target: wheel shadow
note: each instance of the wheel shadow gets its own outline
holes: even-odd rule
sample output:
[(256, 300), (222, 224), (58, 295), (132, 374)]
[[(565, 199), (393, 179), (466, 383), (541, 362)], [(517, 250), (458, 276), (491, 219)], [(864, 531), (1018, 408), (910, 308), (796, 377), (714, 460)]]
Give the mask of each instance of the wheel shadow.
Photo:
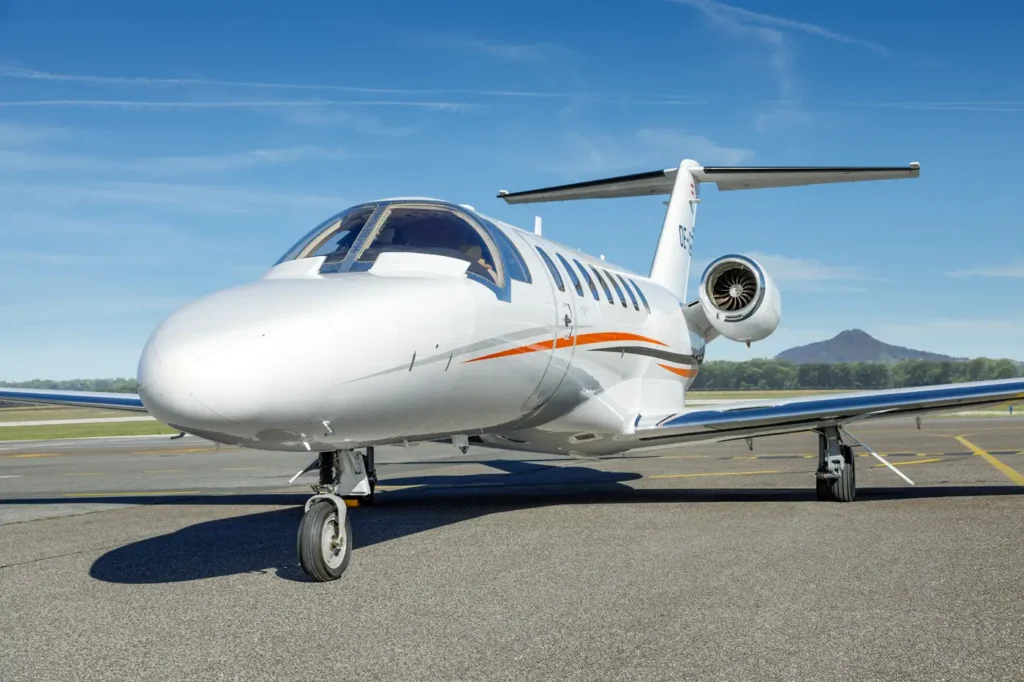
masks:
[[(625, 484), (642, 476), (632, 472), (611, 472), (575, 465), (553, 466), (498, 460), (486, 463), (502, 472), (468, 476), (413, 476), (382, 481), (389, 489), (378, 494), (376, 505), (348, 509), (352, 519), (354, 551), (492, 514), (555, 505), (584, 504), (621, 504), (773, 502), (817, 502), (812, 484), (804, 488), (748, 488), (714, 489), (633, 487)], [(145, 539), (110, 550), (98, 558), (90, 568), (90, 576), (103, 582), (126, 584), (151, 584), (185, 582), (242, 574), (271, 573), (287, 581), (310, 582), (296, 562), (296, 533), (307, 494), (261, 494), (253, 495), (185, 496), (141, 500), (137, 498), (77, 498), (4, 500), (0, 504), (105, 501), (176, 505), (268, 505), (275, 509), (197, 523), (170, 533)], [(1024, 487), (1006, 486), (926, 486), (858, 489), (858, 499), (865, 502), (928, 498), (1024, 495)]]

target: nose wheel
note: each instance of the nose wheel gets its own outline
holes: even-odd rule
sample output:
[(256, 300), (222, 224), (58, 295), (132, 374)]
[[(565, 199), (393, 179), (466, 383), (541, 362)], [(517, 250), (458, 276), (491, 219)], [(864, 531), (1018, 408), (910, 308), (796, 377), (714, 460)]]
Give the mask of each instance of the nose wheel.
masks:
[(315, 581), (326, 582), (340, 578), (348, 566), (352, 553), (351, 532), (351, 522), (344, 510), (344, 502), (340, 507), (333, 501), (325, 499), (316, 499), (307, 509), (299, 525), (297, 547), (299, 562), (304, 572)]
[(351, 523), (347, 511), (347, 500), (358, 500), (363, 503), (372, 503), (376, 481), (372, 446), (366, 454), (345, 450), (319, 453), (319, 483), (311, 486), (316, 494), (307, 501), (297, 534), (297, 552), (300, 565), (305, 573), (314, 581), (325, 582), (339, 579), (350, 563), (353, 544)]

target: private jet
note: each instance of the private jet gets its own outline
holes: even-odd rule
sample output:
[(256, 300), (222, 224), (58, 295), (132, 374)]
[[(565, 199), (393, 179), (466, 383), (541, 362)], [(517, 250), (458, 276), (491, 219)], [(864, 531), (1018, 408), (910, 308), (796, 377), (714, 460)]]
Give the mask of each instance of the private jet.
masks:
[(718, 338), (749, 345), (772, 335), (781, 320), (780, 290), (760, 262), (741, 254), (718, 257), (703, 270), (695, 296), (687, 292), (700, 186), (709, 183), (724, 191), (919, 177), (920, 164), (897, 167), (711, 167), (686, 158), (676, 168), (498, 195), (507, 204), (670, 195), (650, 273), (641, 275), (477, 211), (472, 206), (427, 198), (393, 198), (366, 202), (341, 211), (302, 236), (259, 280), (206, 296), (175, 311), (156, 328), (139, 358), (138, 395), (0, 388), (0, 400), (145, 411), (172, 428), (213, 442), (257, 449), (318, 454), (300, 474), (319, 472), (296, 535), (299, 564), (315, 582), (339, 579), (350, 562), (353, 543), (347, 501), (373, 502), (377, 480), (374, 450), (379, 445), (443, 441), (465, 452), (470, 445), (590, 458), (663, 445), (747, 439), (798, 432), (818, 433), (817, 499), (848, 502), (856, 499), (854, 445), (875, 453), (845, 429), (851, 422), (929, 414), (1024, 399), (1024, 378), (784, 399), (688, 405), (685, 397), (704, 360), (706, 344)]

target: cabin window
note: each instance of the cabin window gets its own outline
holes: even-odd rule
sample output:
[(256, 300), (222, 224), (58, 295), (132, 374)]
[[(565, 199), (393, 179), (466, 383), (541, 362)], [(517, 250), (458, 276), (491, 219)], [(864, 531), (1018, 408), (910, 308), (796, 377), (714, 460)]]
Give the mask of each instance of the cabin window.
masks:
[(564, 282), (555, 264), (544, 250), (537, 246), (537, 250), (540, 255), (549, 269), (558, 289), (563, 292), (565, 291)]
[(578, 260), (574, 259), (574, 262), (586, 281), (590, 289), (595, 300), (601, 300), (595, 283), (588, 270)]
[(452, 210), (433, 206), (397, 205), (389, 208), (371, 241), (364, 248), (357, 258), (360, 263), (374, 263), (380, 254), (389, 252), (416, 253), (449, 257), (468, 262), (468, 273), (499, 285), (503, 283), (494, 248), (484, 234), (463, 217)]
[(597, 268), (593, 266), (590, 266), (594, 274), (601, 285), (605, 293), (609, 303), (614, 305), (614, 301), (611, 290), (607, 284)]
[(320, 256), (327, 256), (327, 262), (340, 262), (347, 254), (359, 233), (373, 214), (377, 207), (371, 204), (352, 207), (322, 223), (305, 235), (283, 256), (278, 260), (277, 264), (296, 259)]
[(642, 290), (634, 280), (631, 277), (629, 280), (632, 284), (644, 307), (649, 314), (651, 309), (647, 300)]
[(622, 307), (628, 307), (625, 297), (619, 285), (609, 271), (605, 271), (605, 272), (621, 303)]
[(620, 274), (616, 273), (617, 277), (622, 283), (623, 287), (628, 295), (631, 302), (635, 310), (639, 312), (640, 307), (636, 298), (631, 288), (624, 277)]
[(555, 254), (564, 267), (571, 280), (578, 295), (582, 297), (583, 295), (583, 290), (578, 276), (567, 260), (560, 254)]

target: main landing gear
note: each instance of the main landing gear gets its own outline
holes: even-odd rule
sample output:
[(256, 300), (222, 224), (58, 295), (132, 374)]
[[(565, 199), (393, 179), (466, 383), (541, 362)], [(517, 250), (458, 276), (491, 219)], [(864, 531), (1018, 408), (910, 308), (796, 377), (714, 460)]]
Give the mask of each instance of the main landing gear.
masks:
[(365, 453), (348, 450), (321, 452), (318, 459), (319, 483), (311, 486), (315, 494), (307, 502), (297, 535), (297, 551), (300, 564), (305, 573), (315, 581), (324, 582), (338, 579), (345, 571), (351, 558), (352, 546), (351, 522), (347, 514), (347, 503), (369, 504), (373, 502), (377, 479), (373, 447), (367, 447)]
[(816, 492), (818, 500), (827, 501), (852, 502), (856, 497), (855, 460), (851, 446), (844, 444), (841, 439), (839, 427), (832, 426), (819, 430), (819, 443), (818, 466), (816, 474)]

